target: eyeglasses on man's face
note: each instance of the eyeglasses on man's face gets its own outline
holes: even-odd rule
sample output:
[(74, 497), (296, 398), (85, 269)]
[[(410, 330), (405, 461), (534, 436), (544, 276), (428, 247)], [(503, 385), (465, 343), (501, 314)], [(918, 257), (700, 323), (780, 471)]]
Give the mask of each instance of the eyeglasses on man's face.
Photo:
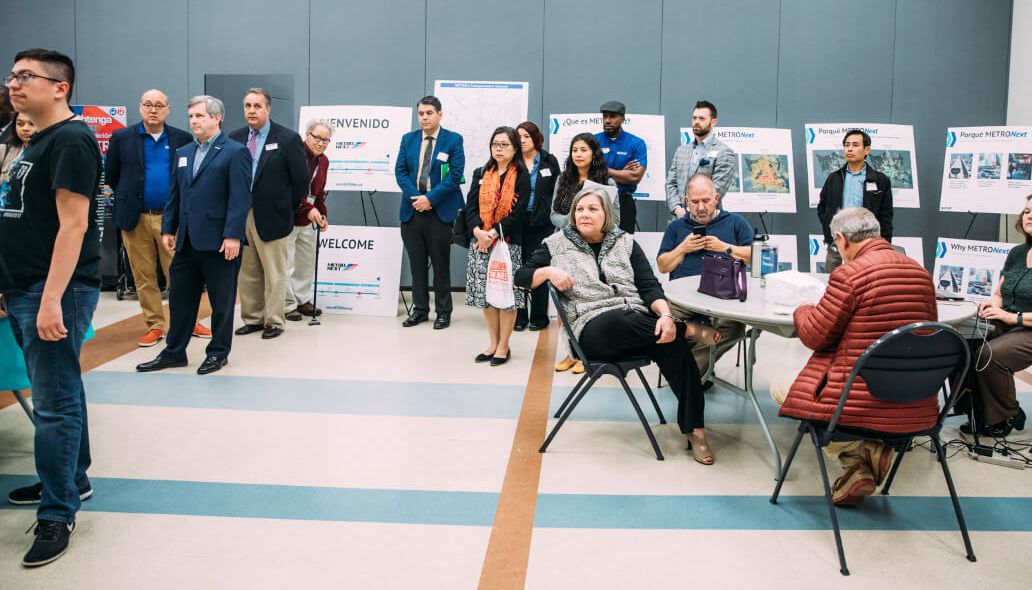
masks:
[(161, 110), (167, 107), (169, 105), (162, 103), (158, 103), (144, 102), (140, 104), (142, 109), (147, 110)]
[(309, 131), (308, 136), (310, 137), (317, 143), (323, 144), (327, 144), (331, 141), (329, 137), (322, 137), (310, 132)]
[(16, 74), (13, 73), (3, 78), (4, 85), (9, 88), (15, 80), (20, 85), (26, 85), (38, 78), (50, 81), (56, 83), (65, 82), (62, 80), (52, 78), (34, 73), (30, 71), (23, 71)]

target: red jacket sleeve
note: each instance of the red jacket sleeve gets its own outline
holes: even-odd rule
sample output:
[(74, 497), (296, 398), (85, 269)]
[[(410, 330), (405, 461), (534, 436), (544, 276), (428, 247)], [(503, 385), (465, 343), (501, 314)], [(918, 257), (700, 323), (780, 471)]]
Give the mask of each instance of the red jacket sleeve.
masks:
[(837, 270), (830, 276), (827, 290), (818, 305), (804, 305), (797, 308), (793, 315), (796, 331), (802, 343), (809, 348), (816, 351), (832, 348), (839, 342), (854, 311), (855, 299), (851, 287), (845, 279), (845, 275)]

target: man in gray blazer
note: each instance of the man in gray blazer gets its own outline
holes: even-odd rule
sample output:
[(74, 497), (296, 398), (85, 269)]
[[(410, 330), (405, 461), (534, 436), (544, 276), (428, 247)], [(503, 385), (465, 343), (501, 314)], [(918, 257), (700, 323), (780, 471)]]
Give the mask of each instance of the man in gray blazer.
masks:
[(736, 182), (737, 156), (731, 148), (719, 140), (712, 132), (717, 124), (717, 109), (710, 101), (702, 100), (695, 103), (692, 118), (693, 141), (678, 147), (674, 154), (671, 167), (666, 179), (666, 199), (669, 211), (679, 219), (687, 213), (684, 202), (688, 181), (696, 172), (711, 176), (719, 197), (723, 197), (732, 187), (732, 183)]

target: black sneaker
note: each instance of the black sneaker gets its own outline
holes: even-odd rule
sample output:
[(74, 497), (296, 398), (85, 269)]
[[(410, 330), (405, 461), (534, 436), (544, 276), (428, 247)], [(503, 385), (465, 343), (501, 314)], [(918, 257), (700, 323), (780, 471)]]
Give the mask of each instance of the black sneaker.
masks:
[(75, 527), (75, 523), (64, 523), (46, 520), (38, 520), (34, 531), (35, 541), (22, 560), (22, 564), (27, 567), (35, 567), (47, 564), (59, 558), (66, 552), (70, 537)]
[[(17, 505), (27, 505), (40, 504), (42, 495), (42, 482), (37, 482), (36, 484), (16, 489), (11, 491), (8, 496), (9, 503)], [(84, 487), (79, 489), (79, 495), (81, 502), (91, 497), (93, 493), (92, 486), (88, 484)]]

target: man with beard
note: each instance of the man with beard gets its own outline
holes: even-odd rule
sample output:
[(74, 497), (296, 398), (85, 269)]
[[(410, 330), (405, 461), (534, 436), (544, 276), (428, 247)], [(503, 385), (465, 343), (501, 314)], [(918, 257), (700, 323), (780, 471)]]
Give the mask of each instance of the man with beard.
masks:
[(674, 155), (671, 167), (666, 179), (666, 198), (669, 209), (674, 216), (681, 219), (687, 212), (684, 201), (688, 181), (695, 173), (701, 173), (711, 176), (719, 199), (730, 189), (735, 176), (736, 162), (736, 154), (731, 148), (715, 137), (713, 130), (717, 125), (717, 110), (714, 104), (704, 99), (695, 103), (692, 118), (693, 141), (678, 147)]
[(599, 107), (603, 118), (603, 132), (595, 135), (601, 146), (607, 164), (610, 177), (617, 183), (620, 215), (619, 228), (628, 233), (634, 233), (636, 226), (636, 207), (633, 196), (647, 169), (647, 146), (641, 138), (622, 130), (626, 109), (625, 105), (617, 101), (610, 101)]

